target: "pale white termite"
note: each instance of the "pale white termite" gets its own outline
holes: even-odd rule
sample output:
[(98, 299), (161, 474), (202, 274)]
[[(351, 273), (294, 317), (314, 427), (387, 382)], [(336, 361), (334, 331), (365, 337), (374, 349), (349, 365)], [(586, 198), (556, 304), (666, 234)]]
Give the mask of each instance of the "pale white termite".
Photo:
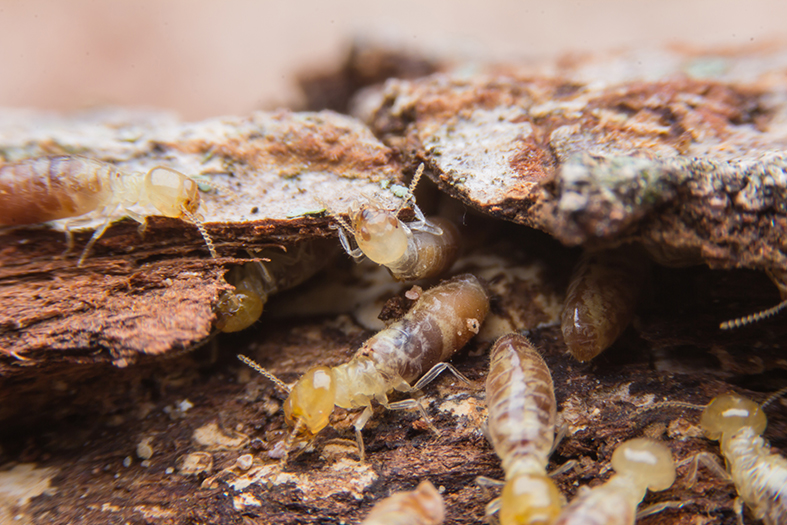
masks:
[(415, 490), (396, 493), (376, 504), (361, 525), (439, 525), (443, 523), (445, 516), (445, 510), (442, 496), (430, 481), (426, 480), (421, 482)]
[[(487, 516), (498, 510), (501, 525), (550, 524), (560, 512), (562, 497), (559, 490), (545, 472), (554, 442), (557, 411), (552, 376), (544, 360), (526, 337), (510, 333), (497, 340), (490, 352), (490, 367), (486, 382), (486, 396), (488, 411), (487, 435), (502, 463), (506, 479), (501, 496), (487, 505)], [(484, 477), (479, 482), (489, 482)]]
[[(477, 333), (489, 309), (489, 298), (484, 287), (474, 275), (463, 274), (443, 282), (422, 293), (410, 310), (400, 319), (364, 342), (349, 362), (335, 367), (316, 366), (308, 370), (290, 390), (283, 407), (286, 421), (292, 430), (284, 449), (296, 438), (310, 440), (328, 425), (334, 406), (349, 409), (364, 408), (354, 425), (360, 454), (363, 459), (363, 445), (361, 431), (373, 413), (372, 404), (374, 400), (390, 409), (417, 408), (423, 412), (421, 405), (414, 398), (389, 404), (387, 395), (393, 391), (411, 392), (421, 389), (447, 368), (462, 377), (451, 365), (446, 362)], [(279, 385), (284, 385), (264, 369), (243, 355), (239, 358)]]
[[(723, 394), (713, 399), (702, 413), (700, 424), (707, 437), (712, 440), (720, 440), (721, 451), (726, 460), (729, 473), (740, 497), (756, 519), (762, 519), (766, 525), (782, 525), (787, 523), (787, 459), (770, 451), (770, 447), (761, 435), (764, 431), (767, 424), (767, 418), (757, 403), (745, 397), (734, 394)], [(742, 508), (738, 505), (738, 512), (742, 515)]]
[[(399, 212), (412, 199), (412, 191), (423, 173), (423, 163), (415, 175), (407, 196), (400, 207), (396, 211), (385, 210), (374, 204), (366, 204), (350, 211), (350, 224), (340, 220), (339, 237), (344, 250), (356, 259), (366, 256), (375, 263), (385, 266), (398, 281), (411, 281), (437, 276), (449, 269), (456, 259), (460, 245), (460, 237), (456, 226), (449, 220), (437, 217), (427, 219), (413, 202), (413, 209), (416, 216), (416, 221), (406, 223), (398, 219)], [(353, 248), (345, 230), (353, 236), (357, 248)]]
[[(101, 209), (107, 220), (96, 230), (84, 249), (78, 263), (80, 267), (93, 245), (104, 233), (119, 210), (141, 224), (145, 224), (145, 217), (128, 208), (134, 205), (151, 206), (164, 216), (183, 219), (196, 225), (204, 239), (212, 256), (216, 258), (216, 252), (197, 212), (200, 202), (198, 183), (186, 175), (167, 167), (156, 167), (146, 172), (125, 172), (110, 163), (78, 156), (57, 156), (33, 158), (0, 166), (0, 226), (16, 226), (78, 217)], [(67, 224), (66, 231), (70, 247), (71, 235)]]
[(665, 490), (671, 486), (675, 479), (675, 466), (670, 450), (662, 444), (646, 438), (637, 438), (625, 442), (616, 448), (611, 459), (611, 464), (616, 473), (603, 485), (590, 489), (576, 497), (561, 513), (553, 525), (634, 525), (637, 515), (637, 508), (648, 490), (655, 491)]

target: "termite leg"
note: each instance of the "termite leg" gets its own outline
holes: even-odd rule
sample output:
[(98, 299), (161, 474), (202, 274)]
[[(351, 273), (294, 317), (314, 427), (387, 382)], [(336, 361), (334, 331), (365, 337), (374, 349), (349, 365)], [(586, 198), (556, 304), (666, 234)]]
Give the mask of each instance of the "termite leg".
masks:
[(435, 427), (422, 404), (419, 400), (413, 398), (404, 400), (386, 404), (385, 407), (390, 410), (402, 410), (417, 409), (420, 413), (422, 417), (429, 427), (437, 436), (441, 432)]
[(78, 261), (77, 266), (78, 268), (82, 266), (90, 251), (94, 245), (105, 232), (108, 228), (113, 218), (119, 207), (119, 205), (114, 208), (110, 214), (108, 214), (106, 219), (100, 228), (96, 229), (92, 236), (86, 245)]
[(440, 362), (435, 365), (411, 387), (408, 391), (414, 391), (421, 390), (439, 376), (443, 371), (447, 369), (459, 379), (469, 386), (472, 385), (471, 381), (462, 374), (452, 365), (446, 362)]
[(668, 509), (673, 508), (679, 509), (686, 505), (686, 502), (674, 501), (668, 501), (650, 505), (637, 512), (636, 516), (636, 520), (642, 519), (647, 516), (653, 515)]
[(409, 227), (414, 230), (426, 232), (439, 236), (443, 234), (443, 230), (439, 227), (426, 220), (425, 216), (419, 207), (414, 202), (412, 205), (414, 214), (415, 214), (417, 220), (409, 224)]
[(359, 459), (361, 463), (365, 463), (365, 448), (361, 431), (369, 420), (373, 414), (373, 410), (371, 406), (367, 405), (362, 413), (356, 420), (354, 424), (357, 445), (359, 450)]
[(340, 224), (338, 231), (339, 239), (342, 246), (346, 253), (350, 255), (358, 263), (364, 255), (362, 251), (359, 247), (353, 248), (351, 247), (351, 243), (347, 235), (345, 230), (345, 226)]

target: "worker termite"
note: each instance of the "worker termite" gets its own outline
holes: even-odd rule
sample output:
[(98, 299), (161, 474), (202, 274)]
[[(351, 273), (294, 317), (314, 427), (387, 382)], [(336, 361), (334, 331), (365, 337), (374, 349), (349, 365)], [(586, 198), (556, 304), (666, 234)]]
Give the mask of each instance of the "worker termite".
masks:
[(310, 440), (328, 425), (330, 416), (335, 406), (348, 409), (364, 408), (354, 425), (360, 456), (365, 457), (361, 431), (372, 415), (372, 401), (375, 400), (389, 409), (418, 408), (426, 419), (423, 407), (414, 399), (389, 403), (387, 394), (393, 391), (412, 392), (421, 389), (446, 369), (463, 378), (451, 365), (445, 362), (477, 333), (489, 309), (489, 300), (486, 290), (475, 276), (464, 274), (441, 283), (422, 293), (409, 312), (400, 319), (364, 342), (349, 362), (335, 367), (314, 366), (290, 389), (264, 369), (243, 355), (238, 358), (290, 392), (283, 406), (286, 421), (291, 430), (285, 443), (284, 460), (294, 439)]
[[(634, 525), (637, 515), (637, 508), (648, 490), (655, 491), (665, 490), (671, 486), (676, 476), (675, 465), (670, 450), (662, 444), (646, 438), (637, 438), (625, 442), (618, 446), (612, 455), (611, 464), (616, 473), (603, 485), (590, 489), (576, 497), (563, 511), (553, 525)], [(672, 505), (667, 504), (654, 507), (646, 512), (649, 514)]]
[[(553, 481), (545, 473), (554, 442), (557, 411), (552, 377), (544, 360), (526, 337), (514, 333), (499, 338), (490, 350), (490, 368), (486, 383), (486, 395), (488, 410), (488, 436), (497, 454), (501, 459), (506, 478), (501, 497), (487, 504), (487, 517), (499, 510), (501, 525), (550, 524), (560, 512), (562, 496)], [(486, 478), (478, 478), (481, 485), (494, 483)]]
[[(76, 156), (58, 156), (28, 159), (0, 166), (0, 226), (16, 226), (77, 217), (99, 210), (106, 216), (105, 222), (96, 230), (84, 249), (77, 265), (81, 266), (95, 242), (101, 237), (120, 208), (130, 217), (141, 224), (145, 224), (145, 217), (129, 208), (134, 205), (151, 206), (164, 216), (183, 219), (195, 224), (203, 237), (212, 256), (216, 257), (215, 248), (197, 213), (200, 203), (198, 183), (185, 175), (168, 167), (154, 167), (146, 173), (128, 173), (107, 162)], [(65, 225), (70, 248), (72, 243), (69, 225)]]
[(632, 246), (623, 246), (615, 249), (584, 253), (573, 272), (561, 316), (561, 324), (564, 340), (569, 350), (576, 359), (583, 362), (592, 359), (613, 344), (630, 322), (639, 299), (649, 268), (649, 261), (643, 252)]
[(752, 314), (739, 318), (727, 321), (720, 324), (720, 328), (724, 330), (741, 327), (767, 318), (772, 316), (787, 308), (787, 271), (773, 269), (767, 272), (770, 278), (779, 289), (782, 301), (774, 307)]
[[(777, 454), (770, 453), (770, 447), (761, 436), (767, 424), (767, 418), (757, 403), (743, 396), (732, 394), (724, 394), (713, 399), (704, 410), (701, 417), (700, 425), (708, 438), (712, 440), (720, 440), (721, 451), (726, 460), (730, 476), (740, 497), (749, 508), (755, 519), (762, 519), (766, 525), (779, 525), (787, 523), (787, 459)], [(742, 515), (742, 507), (736, 502), (739, 514)]]
[(325, 266), (336, 252), (335, 244), (326, 239), (316, 239), (301, 243), (287, 252), (283, 246), (278, 249), (269, 248), (252, 254), (257, 260), (232, 268), (224, 277), (226, 282), (234, 286), (234, 290), (225, 292), (220, 296), (216, 311), (217, 318), (216, 327), (223, 332), (233, 332), (243, 330), (258, 320), (269, 297), (276, 293), (296, 286), (307, 280)]
[[(455, 261), (459, 251), (460, 241), (459, 233), (455, 225), (449, 220), (440, 218), (426, 218), (414, 202), (413, 207), (416, 217), (415, 221), (406, 223), (398, 219), (398, 214), (412, 198), (412, 192), (423, 172), (424, 165), (421, 163), (414, 177), (406, 197), (398, 209), (394, 211), (385, 210), (373, 204), (366, 204), (350, 211), (350, 225), (339, 219), (339, 233), (340, 241), (346, 252), (356, 259), (366, 256), (375, 263), (385, 266), (397, 280), (410, 281), (436, 276), (447, 270)], [(358, 248), (353, 248), (344, 230), (353, 236)]]
[(442, 496), (430, 481), (426, 480), (421, 482), (415, 490), (397, 493), (377, 503), (361, 525), (441, 525), (445, 518), (445, 510)]

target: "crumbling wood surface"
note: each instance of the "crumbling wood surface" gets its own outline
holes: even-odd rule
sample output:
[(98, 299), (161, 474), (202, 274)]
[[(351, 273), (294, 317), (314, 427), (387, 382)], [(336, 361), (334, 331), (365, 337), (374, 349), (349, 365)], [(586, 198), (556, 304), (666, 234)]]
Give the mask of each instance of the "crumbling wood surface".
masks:
[[(500, 463), (483, 435), (487, 349), (497, 335), (524, 330), (542, 352), (553, 373), (560, 410), (569, 432), (552, 457), (550, 469), (574, 458), (580, 467), (555, 479), (568, 498), (608, 477), (611, 453), (622, 440), (644, 435), (664, 440), (679, 462), (703, 450), (718, 455), (718, 445), (701, 437), (697, 411), (662, 408), (631, 418), (635, 409), (665, 400), (704, 404), (719, 393), (734, 390), (760, 401), (787, 383), (784, 347), (787, 325), (779, 317), (731, 332), (719, 331), (719, 322), (768, 307), (779, 301), (779, 291), (759, 269), (783, 269), (781, 185), (772, 193), (739, 189), (714, 216), (709, 196), (692, 193), (720, 173), (693, 183), (679, 178), (700, 173), (684, 167), (668, 149), (697, 147), (703, 137), (740, 138), (729, 112), (736, 108), (753, 119), (746, 131), (762, 140), (760, 152), (779, 144), (763, 135), (779, 116), (769, 111), (756, 123), (766, 87), (752, 88), (688, 79), (627, 85), (615, 94), (653, 91), (642, 111), (661, 123), (650, 111), (679, 98), (681, 85), (705, 109), (684, 129), (707, 135), (679, 138), (673, 129), (646, 135), (613, 118), (579, 132), (637, 135), (612, 155), (558, 157), (540, 141), (515, 165), (535, 167), (517, 184), (477, 175), (508, 161), (493, 146), (514, 137), (533, 110), (521, 94), (538, 86), (565, 102), (587, 78), (561, 84), (548, 78), (523, 80), (518, 91), (509, 73), (505, 80), (471, 79), (463, 92), (449, 76), (389, 84), (386, 90), (446, 88), (425, 111), (418, 96), (393, 126), (379, 125), (394, 110), (382, 105), (373, 124), (388, 146), (376, 141), (359, 123), (334, 114), (268, 114), (196, 124), (179, 124), (159, 115), (128, 127), (125, 137), (159, 133), (160, 139), (149, 141), (108, 140), (117, 147), (141, 149), (114, 154), (93, 143), (97, 158), (140, 170), (164, 163), (189, 174), (209, 174), (220, 190), (204, 192), (206, 222), (222, 258), (210, 260), (196, 229), (182, 221), (153, 218), (143, 238), (129, 220), (112, 226), (82, 269), (74, 264), (88, 233), (78, 234), (77, 253), (65, 257), (63, 232), (44, 227), (5, 232), (0, 247), (2, 296), (0, 388), (0, 523), (124, 523), (141, 524), (358, 523), (378, 499), (428, 479), (443, 490), (450, 524), (482, 523), (488, 496), (475, 485), (476, 476), (501, 477)], [(290, 383), (315, 364), (341, 364), (382, 324), (372, 321), (384, 301), (407, 290), (370, 265), (355, 266), (345, 257), (301, 287), (272, 298), (261, 321), (242, 333), (219, 335), (189, 353), (180, 352), (209, 335), (224, 270), (246, 257), (245, 249), (333, 235), (327, 217), (286, 217), (291, 212), (317, 211), (324, 202), (339, 212), (364, 193), (393, 208), (399, 201), (379, 186), (413, 169), (421, 158), (442, 190), (488, 216), (479, 215), (442, 196), (418, 202), (460, 220), (466, 251), (451, 273), (471, 271), (489, 283), (493, 309), (480, 334), (452, 362), (475, 383), (469, 388), (446, 375), (425, 390), (423, 400), (440, 433), (436, 437), (415, 412), (378, 410), (364, 431), (368, 461), (360, 465), (352, 441), (353, 412), (336, 411), (332, 426), (281, 472), (269, 454), (283, 436), (282, 393), (233, 357), (241, 351)], [(740, 270), (654, 267), (650, 289), (633, 323), (616, 344), (590, 363), (578, 364), (566, 351), (557, 322), (565, 288), (579, 251), (531, 229), (499, 218), (536, 225), (564, 242), (594, 245), (638, 239), (682, 263), (693, 260)], [(696, 485), (689, 486), (685, 464), (673, 488), (646, 497), (646, 503), (680, 501), (683, 505), (640, 520), (644, 524), (735, 524), (733, 486), (702, 469)], [(94, 135), (84, 123), (59, 137), (53, 130), (65, 124), (57, 119), (34, 138), (8, 140), (7, 159), (74, 152), (66, 137)], [(604, 186), (598, 174), (641, 174), (642, 161), (655, 170), (656, 201), (636, 199), (640, 186)], [(472, 115), (500, 110), (503, 117), (465, 140), (464, 151), (446, 149), (451, 119), (469, 127)], [(767, 437), (779, 451), (787, 450), (787, 404), (778, 401), (769, 407)], [(315, 140), (282, 139), (283, 145), (302, 144), (296, 151), (265, 143), (265, 132), (289, 122)], [(530, 124), (595, 119), (599, 112), (571, 116), (547, 112)], [(569, 187), (564, 169), (569, 160), (592, 184)], [(470, 180), (444, 168), (468, 151), (479, 164), (457, 163)], [(559, 204), (571, 192), (586, 205), (562, 216)], [(470, 108), (452, 118), (453, 93), (465, 93)], [(716, 247), (723, 229), (743, 253)], [(36, 129), (23, 114), (17, 121), (17, 134)], [(231, 148), (212, 148), (216, 136), (235, 139)], [(588, 95), (609, 101), (612, 88), (602, 86)], [(269, 176), (280, 197), (252, 179)], [(640, 154), (651, 147), (670, 153), (658, 158)], [(745, 208), (761, 196), (771, 200), (762, 208)], [(399, 312), (408, 302), (394, 299), (388, 312)], [(736, 213), (746, 228), (726, 228)], [(314, 193), (297, 183), (306, 179), (320, 189)], [(479, 135), (497, 141), (477, 149)], [(515, 192), (515, 198), (496, 202), (500, 192)], [(483, 85), (483, 109), (477, 108), (478, 85)], [(44, 343), (34, 328), (49, 326)], [(507, 119), (505, 111), (517, 110), (522, 118)], [(765, 228), (755, 243), (755, 223)], [(659, 85), (668, 92), (658, 103)], [(491, 133), (498, 125), (512, 133)], [(66, 292), (79, 289), (82, 301)]]
[[(535, 76), (530, 69), (491, 69), (475, 76), (448, 72), (414, 80), (393, 80), (357, 101), (358, 113), (387, 144), (428, 165), (428, 172), (443, 191), (490, 215), (539, 228), (569, 245), (608, 246), (627, 240), (639, 240), (663, 262), (671, 264), (704, 262), (719, 268), (743, 267), (775, 270), (787, 266), (787, 186), (785, 148), (786, 83), (775, 79), (781, 57), (774, 69), (759, 71), (750, 82), (723, 82), (711, 77), (693, 78), (678, 70), (656, 80), (635, 79), (620, 84), (602, 74), (592, 79), (585, 70), (575, 78), (568, 69), (559, 77)], [(651, 65), (661, 71), (663, 64), (656, 62)]]
[[(246, 118), (219, 119), (197, 123), (181, 123), (160, 115), (135, 115), (118, 111), (67, 117), (11, 112), (0, 128), (0, 144), (6, 163), (43, 155), (79, 154), (114, 164), (129, 172), (145, 171), (157, 165), (173, 168), (214, 186), (201, 194), (201, 213), (221, 259), (210, 260), (204, 241), (194, 226), (182, 221), (150, 217), (143, 236), (131, 221), (122, 221), (105, 232), (80, 269), (75, 264), (91, 232), (78, 232), (75, 248), (68, 253), (64, 233), (37, 226), (0, 233), (0, 354), (10, 357), (0, 362), (0, 379), (16, 372), (10, 364), (19, 359), (27, 366), (53, 358), (112, 359), (119, 367), (133, 362), (139, 354), (159, 354), (186, 349), (210, 335), (219, 292), (230, 288), (222, 278), (227, 266), (249, 257), (249, 251), (269, 246), (287, 247), (306, 240), (334, 236), (327, 217), (318, 217), (323, 209), (346, 213), (353, 200), (372, 194), (382, 205), (394, 207), (400, 200), (380, 185), (395, 185), (402, 177), (394, 152), (377, 141), (363, 125), (352, 119), (333, 113), (258, 113)], [(98, 213), (91, 225), (99, 225), (104, 218)]]

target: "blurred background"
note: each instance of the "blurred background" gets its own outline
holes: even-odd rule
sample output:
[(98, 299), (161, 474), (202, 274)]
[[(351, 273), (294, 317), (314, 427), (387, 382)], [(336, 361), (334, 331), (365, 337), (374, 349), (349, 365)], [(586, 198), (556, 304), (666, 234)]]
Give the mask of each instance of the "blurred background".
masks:
[(764, 44), (782, 39), (787, 12), (785, 0), (595, 0), (487, 1), (437, 0), (252, 1), (248, 0), (135, 0), (23, 1), (1, 0), (0, 5), (0, 106), (69, 110), (111, 104), (168, 108), (191, 120), (298, 104), (297, 74), (339, 66), (354, 37), (364, 37), (388, 41), (435, 56), (451, 56), (471, 59), (518, 60), (553, 57), (569, 51), (590, 51), (676, 43), (710, 49)]

